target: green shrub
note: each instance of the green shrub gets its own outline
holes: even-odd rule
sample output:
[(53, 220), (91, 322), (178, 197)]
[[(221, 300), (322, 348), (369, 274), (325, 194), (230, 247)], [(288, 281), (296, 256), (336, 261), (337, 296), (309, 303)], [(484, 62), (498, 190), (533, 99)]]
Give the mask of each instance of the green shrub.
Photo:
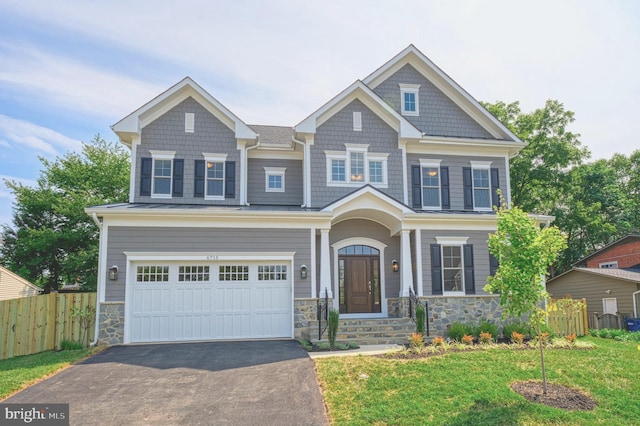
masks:
[(486, 320), (483, 318), (477, 326), (473, 328), (473, 333), (474, 337), (479, 338), (482, 333), (486, 333), (491, 334), (493, 339), (497, 338), (498, 334), (498, 327), (497, 325)]
[(425, 308), (422, 304), (418, 304), (416, 307), (415, 311), (416, 323), (416, 332), (424, 336), (425, 329), (425, 325), (426, 313)]
[(630, 332), (625, 330), (617, 329), (590, 329), (589, 332), (592, 336), (597, 337), (627, 342), (640, 342), (640, 332)]
[(61, 350), (65, 351), (68, 350), (78, 350), (83, 349), (83, 345), (79, 342), (71, 341), (64, 339), (61, 343)]
[(458, 342), (462, 342), (463, 335), (472, 334), (473, 332), (472, 328), (470, 325), (457, 322), (451, 324), (447, 334), (449, 338)]
[(531, 335), (531, 330), (528, 324), (521, 322), (518, 321), (505, 324), (502, 329), (502, 335), (506, 338), (511, 338), (514, 332), (515, 332), (524, 336)]
[(335, 348), (335, 345), (337, 333), (339, 320), (339, 311), (334, 309), (329, 310), (328, 327), (328, 334), (329, 342), (331, 349)]
[(312, 351), (313, 348), (311, 342), (308, 340), (300, 340), (299, 342), (303, 349), (304, 349), (307, 351)]

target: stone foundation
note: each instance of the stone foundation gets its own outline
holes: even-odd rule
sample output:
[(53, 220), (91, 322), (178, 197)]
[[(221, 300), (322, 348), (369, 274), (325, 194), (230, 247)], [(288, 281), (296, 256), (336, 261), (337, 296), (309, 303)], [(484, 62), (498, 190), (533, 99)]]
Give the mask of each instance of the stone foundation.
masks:
[(500, 306), (499, 296), (487, 295), (479, 295), (477, 296), (439, 297), (420, 297), (420, 302), (428, 302), (428, 310), (427, 317), (429, 324), (429, 331), (431, 336), (446, 336), (447, 332), (451, 325), (456, 322), (473, 324), (477, 324), (483, 319), (495, 324), (500, 328), (503, 326), (502, 314), (503, 310)]
[[(309, 340), (311, 339), (311, 333), (310, 331), (312, 323), (317, 325), (318, 318), (317, 317), (317, 307), (318, 299), (312, 298), (314, 299), (294, 299), (294, 338), (301, 341), (302, 339)], [(328, 302), (329, 304), (329, 309), (331, 309), (333, 305), (331, 298)]]
[(124, 329), (124, 302), (106, 302), (100, 303), (99, 328), (98, 343), (105, 345), (114, 345), (123, 343)]

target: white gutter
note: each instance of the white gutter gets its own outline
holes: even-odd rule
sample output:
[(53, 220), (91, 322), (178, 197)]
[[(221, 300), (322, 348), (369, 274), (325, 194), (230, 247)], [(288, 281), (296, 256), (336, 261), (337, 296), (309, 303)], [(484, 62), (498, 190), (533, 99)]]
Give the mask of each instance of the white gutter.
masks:
[(640, 289), (632, 294), (634, 310), (634, 318), (639, 318), (636, 304), (636, 295), (640, 294)]
[[(91, 348), (96, 345), (98, 341), (99, 335), (99, 301), (100, 299), (96, 293), (96, 313), (94, 335), (94, 340), (88, 344)], [(99, 229), (100, 233), (100, 240), (102, 236), (103, 227), (102, 224), (99, 220), (96, 212), (92, 212), (92, 219)], [(100, 287), (98, 284), (96, 290), (98, 292)], [(100, 271), (100, 265), (98, 267), (98, 271)], [(99, 262), (100, 263), (100, 259)]]

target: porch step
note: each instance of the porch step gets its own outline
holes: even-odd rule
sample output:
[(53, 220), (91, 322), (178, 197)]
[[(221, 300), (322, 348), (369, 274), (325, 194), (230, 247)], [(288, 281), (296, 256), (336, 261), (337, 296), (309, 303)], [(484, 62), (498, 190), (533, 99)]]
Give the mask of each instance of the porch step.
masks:
[[(355, 343), (360, 345), (373, 344), (404, 344), (409, 343), (411, 334), (416, 330), (415, 322), (408, 318), (377, 318), (375, 319), (340, 319), (336, 339), (340, 343)], [(313, 342), (318, 342), (318, 322), (315, 321), (310, 324), (310, 334)], [(328, 332), (325, 330), (321, 341), (328, 341)]]

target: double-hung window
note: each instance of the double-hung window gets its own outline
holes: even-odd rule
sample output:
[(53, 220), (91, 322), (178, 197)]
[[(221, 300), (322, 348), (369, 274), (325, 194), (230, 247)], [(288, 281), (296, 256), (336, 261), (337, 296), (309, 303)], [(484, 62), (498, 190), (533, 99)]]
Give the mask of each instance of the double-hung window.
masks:
[(388, 182), (387, 167), (388, 153), (368, 153), (368, 145), (356, 144), (345, 144), (346, 151), (325, 151), (327, 162), (327, 186), (359, 186), (362, 184), (370, 183), (375, 186), (382, 187), (386, 187)]
[(171, 198), (172, 182), (172, 167), (173, 159), (175, 155), (175, 151), (161, 151), (149, 150), (153, 160), (152, 188), (151, 195), (154, 198)]
[(454, 295), (475, 294), (474, 271), (473, 246), (467, 243), (468, 237), (453, 237), (436, 237), (437, 244), (431, 244), (432, 286), (433, 295)]
[(419, 116), (419, 91), (420, 85), (410, 84), (400, 84), (401, 104), (401, 111), (402, 115), (411, 116)]
[(421, 173), (422, 199), (422, 205), (423, 209), (442, 209), (441, 197), (440, 160), (426, 160), (420, 159)]
[(471, 162), (472, 170), (473, 200), (473, 205), (475, 210), (492, 210), (490, 167), (491, 163), (487, 162)]
[(220, 200), (224, 199), (225, 168), (226, 154), (213, 154), (205, 153), (203, 154), (205, 161), (205, 199), (210, 200)]

